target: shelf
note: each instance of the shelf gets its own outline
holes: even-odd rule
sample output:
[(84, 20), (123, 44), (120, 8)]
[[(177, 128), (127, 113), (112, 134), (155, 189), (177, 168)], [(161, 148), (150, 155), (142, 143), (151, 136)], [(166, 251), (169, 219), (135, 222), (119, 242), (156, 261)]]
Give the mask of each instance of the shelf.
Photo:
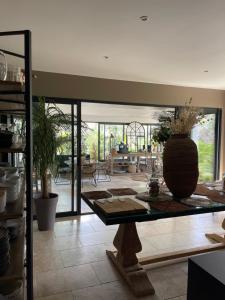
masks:
[(14, 146), (16, 145), (12, 146), (8, 148), (0, 148), (0, 153), (23, 153), (25, 148), (25, 146), (20, 146), (22, 145), (18, 146)]
[[(23, 217), (24, 207), (25, 189), (25, 177), (23, 176), (18, 199), (15, 202), (11, 203), (7, 203), (6, 208), (4, 212), (0, 213), (0, 221), (4, 221), (10, 219), (15, 219)], [(0, 187), (1, 189), (1, 185), (0, 183)]]
[(11, 260), (10, 265), (8, 269), (4, 275), (0, 276), (0, 283), (2, 283), (7, 281), (18, 280), (22, 280), (24, 277), (24, 246), (25, 240), (24, 227), (24, 220), (23, 223), (20, 234), (14, 241), (10, 242), (10, 258)]
[(24, 93), (22, 84), (20, 82), (4, 81), (0, 81), (0, 110), (8, 108), (9, 109), (20, 109), (24, 108)]

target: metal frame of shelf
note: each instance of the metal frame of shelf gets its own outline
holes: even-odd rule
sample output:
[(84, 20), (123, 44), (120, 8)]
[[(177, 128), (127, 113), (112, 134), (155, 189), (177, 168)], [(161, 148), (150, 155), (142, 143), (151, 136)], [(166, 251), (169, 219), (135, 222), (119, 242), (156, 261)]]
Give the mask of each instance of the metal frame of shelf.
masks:
[[(25, 226), (26, 250), (25, 262), (23, 257), (24, 255), (24, 247), (23, 236), (14, 246), (18, 255), (19, 248), (21, 252), (22, 261), (20, 262), (21, 274), (27, 273), (26, 274), (26, 299), (33, 300), (33, 231), (32, 224), (33, 220), (32, 187), (32, 73), (31, 50), (31, 31), (27, 30), (22, 30), (20, 31), (0, 32), (0, 37), (7, 36), (22, 36), (24, 43), (24, 54), (17, 53), (4, 49), (0, 49), (4, 53), (24, 60), (25, 84), (22, 90), (12, 90), (12, 89), (0, 91), (0, 95), (5, 96), (0, 98), (0, 102), (7, 103), (22, 104), (24, 103), (16, 99), (10, 101), (9, 96), (17, 96), (24, 97), (24, 102), (25, 110), (19, 108), (20, 113), (24, 112), (26, 123), (26, 145), (25, 149), (4, 149), (0, 149), (0, 151), (12, 153), (21, 152), (25, 153), (25, 179), (26, 183), (24, 188), (26, 197), (25, 206), (24, 210), (26, 211)], [(0, 113), (7, 113), (11, 114), (16, 113), (18, 109), (3, 109)], [(7, 280), (15, 280), (15, 276), (10, 277), (7, 272)], [(23, 213), (18, 211), (18, 218), (23, 219)], [(25, 273), (23, 269), (24, 265), (27, 268)], [(0, 277), (0, 280), (4, 280), (4, 275)], [(5, 214), (4, 218), (6, 218)]]

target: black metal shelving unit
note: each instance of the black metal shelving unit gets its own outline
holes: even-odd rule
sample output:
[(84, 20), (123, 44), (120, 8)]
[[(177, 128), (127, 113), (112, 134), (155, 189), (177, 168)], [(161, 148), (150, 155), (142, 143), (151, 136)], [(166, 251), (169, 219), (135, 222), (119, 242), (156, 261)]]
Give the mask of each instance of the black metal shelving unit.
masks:
[(26, 128), (25, 147), (17, 148), (0, 148), (0, 153), (24, 153), (25, 161), (25, 171), (23, 184), (21, 186), (20, 196), (15, 207), (8, 207), (5, 213), (0, 215), (0, 220), (15, 219), (21, 219), (24, 228), (23, 232), (11, 246), (11, 264), (9, 269), (4, 275), (0, 276), (0, 282), (18, 280), (18, 279), (23, 280), (26, 291), (26, 299), (33, 300), (33, 238), (32, 234), (33, 230), (32, 226), (33, 216), (32, 193), (32, 78), (31, 45), (31, 32), (27, 30), (18, 31), (0, 32), (0, 45), (1, 43), (1, 37), (19, 36), (23, 39), (24, 49), (24, 53), (20, 54), (7, 49), (0, 49), (5, 54), (16, 57), (24, 61), (25, 84), (23, 86), (18, 82), (0, 81), (0, 115), (8, 115), (21, 114), (25, 116)]

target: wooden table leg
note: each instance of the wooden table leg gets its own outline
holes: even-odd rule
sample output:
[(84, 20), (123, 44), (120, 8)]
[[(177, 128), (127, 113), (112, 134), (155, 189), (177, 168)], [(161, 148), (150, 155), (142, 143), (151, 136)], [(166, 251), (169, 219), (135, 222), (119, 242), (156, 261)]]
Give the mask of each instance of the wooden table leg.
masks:
[(138, 235), (135, 223), (129, 223), (125, 224), (120, 224), (118, 230), (114, 239), (113, 243), (117, 250), (117, 252), (109, 251), (105, 251), (114, 264), (120, 273), (124, 278), (127, 282), (133, 292), (137, 296), (141, 296), (150, 295), (155, 293), (154, 289), (148, 277), (146, 272), (143, 268), (138, 262), (138, 257), (137, 259), (136, 253), (138, 253), (142, 250), (142, 246)]

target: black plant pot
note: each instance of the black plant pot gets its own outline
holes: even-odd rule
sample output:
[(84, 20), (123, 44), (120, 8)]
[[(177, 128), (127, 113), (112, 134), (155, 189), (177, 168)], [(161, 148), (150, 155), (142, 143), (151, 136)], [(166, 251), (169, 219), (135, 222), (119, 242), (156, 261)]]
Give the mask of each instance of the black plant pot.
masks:
[(38, 224), (38, 229), (41, 231), (45, 231), (54, 230), (55, 219), (56, 215), (56, 208), (58, 200), (58, 195), (53, 193), (50, 193), (48, 199), (38, 198), (34, 199), (36, 211), (37, 220)]

